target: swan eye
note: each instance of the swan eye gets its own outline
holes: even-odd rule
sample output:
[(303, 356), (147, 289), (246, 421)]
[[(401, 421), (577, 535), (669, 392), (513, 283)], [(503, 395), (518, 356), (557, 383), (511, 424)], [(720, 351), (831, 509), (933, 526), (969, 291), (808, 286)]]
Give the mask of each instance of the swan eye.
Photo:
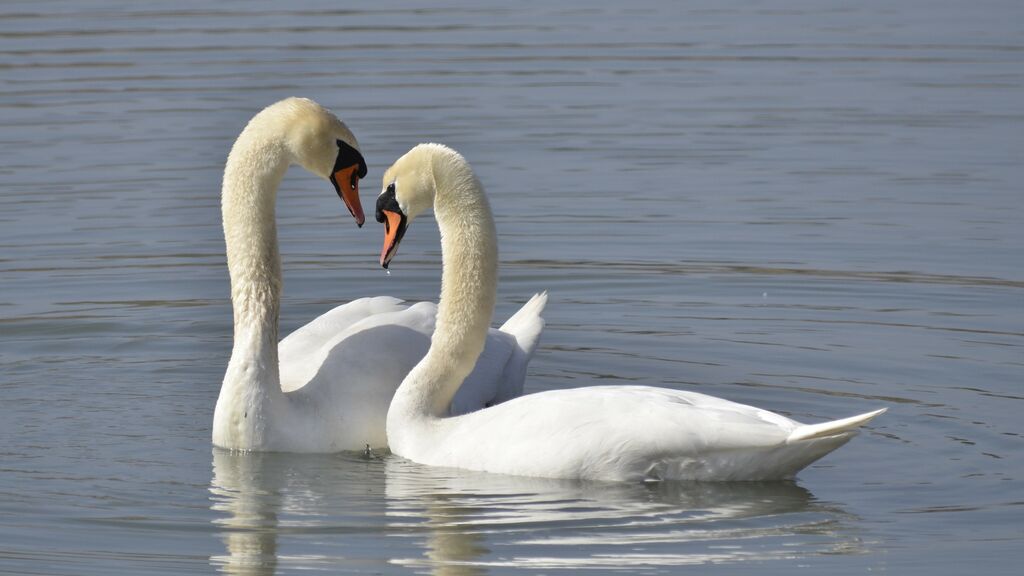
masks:
[(387, 188), (385, 192), (386, 193), (395, 194), (395, 184), (393, 181)]

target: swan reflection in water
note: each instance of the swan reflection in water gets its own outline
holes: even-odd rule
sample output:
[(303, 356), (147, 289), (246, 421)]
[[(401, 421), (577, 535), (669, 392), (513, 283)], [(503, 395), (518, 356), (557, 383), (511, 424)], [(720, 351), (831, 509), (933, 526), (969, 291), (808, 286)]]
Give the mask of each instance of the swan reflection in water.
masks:
[(215, 513), (214, 525), (225, 545), (225, 554), (212, 556), (209, 561), (223, 573), (256, 576), (274, 575), (279, 566), (320, 568), (353, 563), (353, 558), (388, 558), (380, 535), (388, 524), (383, 517), (384, 466), (379, 460), (368, 460), (352, 454), (326, 455), (309, 455), (278, 453), (241, 453), (214, 448), (211, 487), (211, 507)]
[(218, 514), (214, 522), (227, 550), (209, 561), (227, 574), (271, 575), (281, 568), (357, 568), (379, 571), (385, 563), (450, 575), (484, 574), (496, 567), (533, 569), (665, 567), (864, 552), (862, 543), (849, 527), (849, 516), (837, 507), (817, 502), (807, 490), (791, 482), (750, 483), (589, 483), (515, 477), (424, 466), (393, 456), (367, 459), (357, 455), (244, 454), (213, 450), (212, 509)]

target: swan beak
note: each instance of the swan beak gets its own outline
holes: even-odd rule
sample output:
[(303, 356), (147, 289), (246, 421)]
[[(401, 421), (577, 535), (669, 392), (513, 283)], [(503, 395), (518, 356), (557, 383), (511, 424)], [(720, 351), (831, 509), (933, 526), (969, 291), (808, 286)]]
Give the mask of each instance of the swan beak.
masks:
[(330, 179), (340, 197), (356, 221), (357, 225), (361, 228), (364, 223), (365, 219), (359, 196), (358, 185), (359, 177), (356, 172), (360, 168), (358, 163), (336, 171)]
[(407, 224), (407, 220), (404, 214), (389, 210), (381, 210), (384, 217), (383, 222), (385, 226), (385, 238), (380, 258), (380, 262), (383, 268), (387, 269), (391, 260), (395, 255), (402, 238), (405, 232)]

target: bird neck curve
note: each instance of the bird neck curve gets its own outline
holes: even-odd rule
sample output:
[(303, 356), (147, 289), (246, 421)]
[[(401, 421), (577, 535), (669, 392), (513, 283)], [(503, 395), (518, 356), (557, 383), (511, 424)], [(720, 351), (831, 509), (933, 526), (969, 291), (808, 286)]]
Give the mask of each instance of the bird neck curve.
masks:
[(227, 261), (230, 275), (234, 328), (233, 350), (218, 399), (214, 420), (214, 443), (220, 446), (245, 449), (260, 447), (269, 419), (266, 407), (279, 398), (283, 401), (278, 364), (278, 319), (282, 286), (281, 265), (277, 238), (275, 209), (277, 190), (291, 161), (291, 155), (282, 139), (275, 138), (265, 119), (257, 114), (236, 141), (226, 162), (222, 190), (222, 213)]
[(455, 394), (474, 366), (483, 349), (494, 311), (497, 273), (497, 239), (492, 214), (482, 187), (466, 161), (454, 151), (444, 148), (431, 159), (435, 187), (434, 210), (441, 237), (443, 271), (435, 330), (428, 353), (403, 381), (396, 394), (388, 413), (388, 437), (392, 443), (393, 415), (396, 433), (402, 420), (424, 418), (439, 418), (445, 415)]

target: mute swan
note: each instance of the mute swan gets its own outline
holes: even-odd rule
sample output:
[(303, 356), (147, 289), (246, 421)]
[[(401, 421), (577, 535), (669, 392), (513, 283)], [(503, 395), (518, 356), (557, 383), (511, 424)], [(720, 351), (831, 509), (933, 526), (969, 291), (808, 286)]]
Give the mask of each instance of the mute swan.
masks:
[(429, 352), (408, 374), (394, 396), (387, 417), (387, 434), (391, 452), (422, 464), (537, 477), (613, 481), (662, 480), (760, 480), (788, 478), (812, 462), (847, 442), (859, 427), (886, 409), (821, 424), (805, 425), (772, 412), (697, 393), (642, 386), (603, 386), (539, 392), (461, 416), (446, 416), (446, 408), (477, 357), (493, 311), (497, 268), (495, 231), (489, 206), (480, 184), (463, 156), (440, 144), (420, 144), (397, 160), (384, 174), (384, 190), (377, 199), (376, 219), (385, 223), (385, 240), (380, 263), (386, 267), (394, 256), (405, 229), (417, 215), (432, 205), (441, 233), (443, 272), (437, 323)]
[[(358, 195), (358, 181), (367, 171), (355, 137), (333, 114), (311, 100), (290, 98), (269, 106), (251, 119), (236, 141), (226, 162), (222, 193), (222, 212), (234, 318), (234, 346), (214, 412), (212, 438), (214, 445), (231, 449), (300, 452), (329, 452), (386, 446), (385, 418), (392, 394), (408, 371), (427, 351), (437, 308), (428, 302), (407, 306), (397, 299), (387, 297), (363, 298), (331, 310), (278, 343), (278, 317), (282, 282), (275, 221), (275, 205), (278, 186), (291, 163), (331, 181), (360, 226), (365, 220)], [(521, 394), (524, 372), (541, 332), (543, 301), (534, 301), (510, 319), (502, 329), (479, 335), (486, 345), (476, 370), (452, 404), (453, 413), (471, 410)], [(386, 362), (386, 371), (377, 367)]]

